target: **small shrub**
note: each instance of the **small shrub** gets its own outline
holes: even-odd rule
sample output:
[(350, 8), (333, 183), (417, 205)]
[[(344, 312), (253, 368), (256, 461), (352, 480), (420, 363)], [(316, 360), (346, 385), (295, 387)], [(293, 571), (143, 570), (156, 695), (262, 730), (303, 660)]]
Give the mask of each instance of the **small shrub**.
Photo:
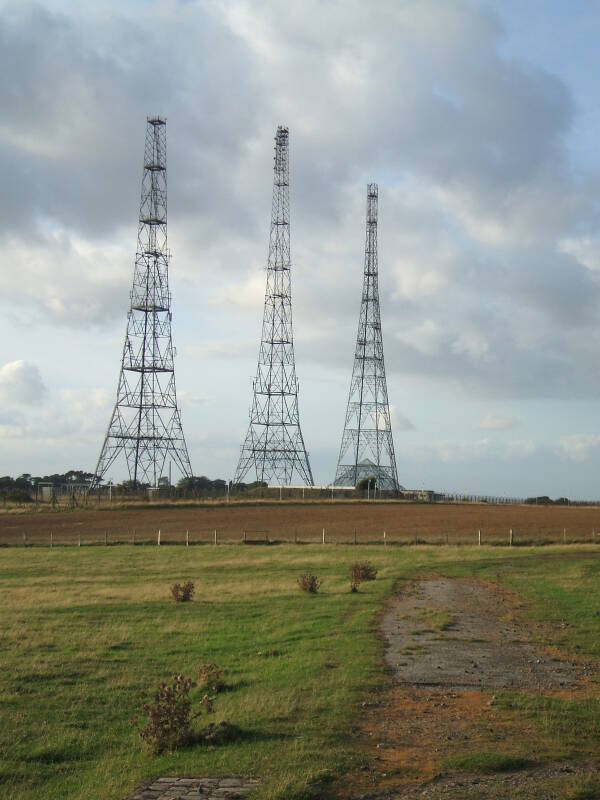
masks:
[(192, 600), (194, 593), (194, 583), (188, 580), (184, 585), (177, 583), (171, 587), (171, 595), (176, 602), (188, 602)]
[(213, 662), (206, 662), (200, 666), (198, 677), (198, 684), (199, 688), (216, 693), (223, 690), (226, 686), (224, 679), (224, 671)]
[(376, 580), (377, 570), (370, 562), (355, 562), (350, 566), (349, 573), (350, 587), (352, 592), (358, 592), (358, 586), (363, 582)]
[(142, 708), (148, 719), (146, 724), (140, 731), (140, 736), (149, 749), (155, 754), (173, 750), (189, 741), (191, 737), (191, 703), (189, 694), (192, 683), (190, 679), (176, 673), (172, 678), (172, 684), (161, 683), (156, 691), (153, 702), (143, 704)]
[(308, 593), (317, 593), (322, 583), (322, 582), (316, 575), (309, 573), (303, 573), (297, 580), (299, 587), (304, 591)]

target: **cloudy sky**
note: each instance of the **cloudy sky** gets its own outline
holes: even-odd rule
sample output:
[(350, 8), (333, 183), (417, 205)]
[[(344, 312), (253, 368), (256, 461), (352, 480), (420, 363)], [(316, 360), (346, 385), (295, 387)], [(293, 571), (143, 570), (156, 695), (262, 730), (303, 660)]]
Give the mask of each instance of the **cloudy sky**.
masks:
[[(405, 486), (508, 495), (541, 493), (600, 498), (600, 117), (597, 90), (600, 8), (591, 2), (398, 0), (265, 0), (33, 2), (0, 3), (0, 159), (1, 165), (0, 474), (41, 473), (76, 468), (93, 470), (114, 400), (134, 261), (146, 116), (167, 116), (171, 274), (177, 385), (194, 473), (231, 478), (246, 429), (261, 321), (271, 195), (273, 138), (278, 123), (290, 127), (294, 328), (302, 426), (317, 483), (328, 483), (334, 475), (352, 363), (361, 290), (366, 182), (375, 180), (380, 186), (379, 253), (383, 335), (399, 477)], [(124, 465), (109, 477), (124, 478)]]

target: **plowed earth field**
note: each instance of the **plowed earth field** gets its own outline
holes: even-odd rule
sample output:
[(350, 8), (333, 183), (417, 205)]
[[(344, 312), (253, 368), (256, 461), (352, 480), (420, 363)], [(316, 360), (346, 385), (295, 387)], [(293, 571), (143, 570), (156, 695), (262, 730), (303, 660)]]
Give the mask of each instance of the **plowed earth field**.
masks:
[(0, 514), (0, 544), (49, 544), (51, 533), (54, 545), (83, 543), (156, 542), (159, 529), (162, 544), (185, 542), (187, 530), (190, 544), (214, 542), (215, 532), (219, 543), (242, 541), (245, 535), (248, 542), (283, 541), (305, 543), (322, 542), (324, 529), (326, 543), (352, 543), (356, 537), (357, 544), (382, 542), (393, 544), (477, 544), (479, 530), (483, 544), (508, 544), (512, 528), (514, 544), (600, 542), (600, 507), (531, 506), (471, 504), (417, 504), (382, 502), (338, 503), (281, 503), (184, 506), (178, 505), (66, 510), (52, 511), (48, 509), (23, 513)]

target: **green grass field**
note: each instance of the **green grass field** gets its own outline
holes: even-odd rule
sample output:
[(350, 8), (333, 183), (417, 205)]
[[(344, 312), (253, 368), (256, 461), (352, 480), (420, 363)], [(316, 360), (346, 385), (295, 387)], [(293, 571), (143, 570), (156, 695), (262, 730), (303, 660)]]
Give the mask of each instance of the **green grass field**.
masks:
[[(529, 613), (541, 620), (563, 622), (556, 645), (568, 652), (600, 659), (600, 560), (592, 547), (504, 549), (494, 548), (358, 548), (328, 545), (295, 547), (110, 547), (0, 550), (0, 796), (17, 800), (101, 797), (105, 800), (123, 799), (140, 781), (161, 775), (251, 775), (262, 779), (256, 798), (321, 798), (326, 783), (364, 758), (352, 728), (363, 701), (389, 681), (382, 664), (383, 643), (377, 634), (376, 615), (397, 583), (420, 574), (473, 575), (505, 583), (525, 597)], [(229, 688), (218, 696), (214, 713), (206, 721), (225, 719), (241, 728), (240, 740), (221, 746), (197, 745), (154, 758), (145, 751), (131, 719), (140, 713), (141, 698), (176, 671), (195, 678), (200, 662), (213, 661), (226, 670)], [(589, 743), (600, 742), (597, 715), (566, 700), (558, 713), (554, 707), (515, 704), (514, 714), (529, 714), (569, 753), (576, 755), (577, 746), (567, 741), (580, 724)], [(357, 558), (371, 560), (379, 569), (378, 579), (353, 594), (348, 591), (347, 566)], [(194, 602), (175, 605), (169, 595), (170, 584), (189, 579), (196, 585)], [(312, 597), (299, 592), (295, 578), (308, 569), (324, 579), (320, 593)], [(510, 714), (510, 696), (502, 700)]]

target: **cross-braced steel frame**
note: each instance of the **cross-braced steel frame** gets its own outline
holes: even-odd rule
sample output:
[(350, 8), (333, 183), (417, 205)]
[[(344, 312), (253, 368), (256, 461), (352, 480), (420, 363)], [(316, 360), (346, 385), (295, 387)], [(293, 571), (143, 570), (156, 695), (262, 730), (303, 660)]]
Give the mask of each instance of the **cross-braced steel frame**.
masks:
[(192, 477), (192, 471), (177, 404), (174, 368), (174, 355), (171, 332), (171, 298), (168, 279), (169, 252), (167, 242), (166, 120), (154, 117), (147, 120), (137, 248), (125, 339), (116, 401), (95, 472), (94, 484), (98, 486), (120, 454), (124, 454), (130, 480), (136, 485), (156, 485), (165, 470), (167, 458), (171, 459), (184, 477)]
[(361, 480), (374, 478), (379, 490), (399, 490), (388, 399), (383, 350), (378, 284), (377, 226), (378, 218), (378, 185), (373, 183), (367, 186), (366, 242), (363, 287), (355, 355), (344, 429), (334, 484), (340, 486), (356, 486)]
[(266, 288), (262, 332), (256, 376), (253, 383), (253, 395), (249, 426), (235, 474), (234, 483), (241, 483), (249, 472), (255, 472), (256, 481), (289, 485), (295, 476), (304, 484), (313, 486), (313, 478), (299, 422), (298, 385), (295, 369), (292, 324), (290, 238), (289, 167), (289, 133), (286, 127), (278, 126), (275, 140), (274, 180)]

